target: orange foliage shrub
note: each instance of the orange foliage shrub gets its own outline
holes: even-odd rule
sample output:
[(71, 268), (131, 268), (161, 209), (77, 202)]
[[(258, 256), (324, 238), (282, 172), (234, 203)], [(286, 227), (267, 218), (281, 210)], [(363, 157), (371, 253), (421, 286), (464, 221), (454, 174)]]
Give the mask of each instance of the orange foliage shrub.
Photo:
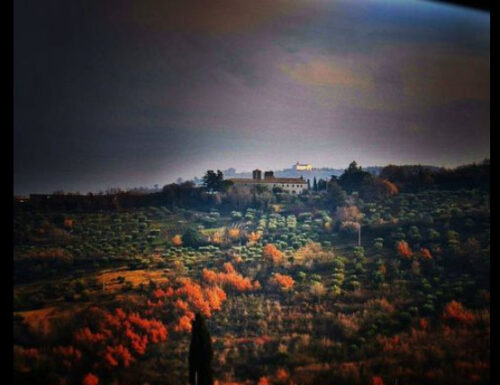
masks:
[(219, 232), (215, 232), (212, 236), (211, 238), (211, 242), (215, 244), (220, 244), (222, 242), (222, 238), (220, 233)]
[(258, 385), (269, 385), (271, 384), (268, 378), (269, 377), (264, 376), (260, 377), (260, 378), (257, 384)]
[(193, 318), (194, 320), (194, 315), (192, 312), (193, 316), (191, 317), (185, 315), (180, 318), (177, 325), (175, 326), (174, 330), (177, 332), (181, 332), (185, 331), (186, 332), (190, 332), (192, 327), (192, 323), (191, 322)]
[(104, 357), (106, 363), (110, 366), (115, 367), (121, 364), (125, 367), (128, 367), (135, 359), (127, 348), (120, 344), (116, 346), (106, 346), (106, 353)]
[(189, 305), (184, 301), (180, 299), (177, 299), (175, 303), (176, 308), (177, 308), (183, 312), (185, 312), (189, 311)]
[(52, 349), (54, 354), (60, 361), (63, 365), (67, 367), (71, 367), (75, 363), (81, 360), (82, 355), (80, 350), (77, 349), (72, 346), (59, 346)]
[(211, 310), (209, 302), (206, 298), (202, 288), (199, 284), (195, 283), (188, 278), (182, 278), (178, 280), (181, 282), (182, 286), (175, 291), (176, 294), (180, 296), (185, 297), (187, 302), (194, 308), (196, 312), (200, 312), (207, 317), (211, 317)]
[(154, 343), (158, 343), (167, 339), (167, 330), (163, 323), (157, 320), (153, 319), (145, 319), (140, 317), (138, 313), (132, 313), (128, 316), (128, 320), (124, 322), (126, 330), (131, 330), (131, 325), (138, 329), (142, 330), (145, 335), (150, 341)]
[(226, 284), (232, 287), (238, 291), (249, 291), (253, 290), (253, 286), (249, 278), (248, 278), (236, 273), (228, 273), (224, 276), (223, 280)]
[(446, 305), (442, 316), (445, 321), (450, 321), (462, 324), (468, 324), (472, 323), (475, 319), (474, 314), (470, 311), (464, 308), (462, 304), (456, 301), (452, 301)]
[(279, 381), (285, 381), (289, 378), (289, 374), (285, 369), (281, 368), (277, 370), (276, 375), (276, 379)]
[[(91, 313), (92, 318), (98, 321), (97, 331), (93, 332), (88, 326), (75, 331), (74, 336), (75, 343), (96, 349), (98, 353), (108, 365), (114, 367), (119, 365), (128, 366), (136, 359), (132, 354), (140, 355), (144, 355), (149, 344), (155, 344), (167, 340), (167, 329), (163, 323), (155, 319), (149, 319), (143, 318), (137, 313), (126, 313), (120, 308), (116, 309), (114, 313), (105, 312), (97, 308), (91, 309)], [(63, 350), (59, 349), (58, 351), (78, 357), (78, 353), (72, 350), (67, 348)]]
[[(203, 270), (202, 275), (205, 285), (203, 286), (186, 277), (179, 278), (176, 283), (175, 288), (170, 287), (166, 289), (156, 289), (153, 293), (153, 299), (148, 299), (146, 314), (157, 314), (163, 317), (167, 314), (174, 315), (171, 326), (177, 332), (187, 332), (191, 330), (191, 321), (197, 311), (207, 317), (211, 317), (213, 311), (217, 311), (221, 309), (223, 303), (227, 300), (227, 296), (225, 292), (219, 285), (223, 284), (234, 288), (240, 291), (255, 289), (251, 281), (238, 273), (229, 262), (224, 265), (225, 272), (218, 273), (207, 269)], [(169, 313), (170, 310), (174, 312)]]
[(233, 288), (238, 291), (250, 291), (254, 289), (252, 283), (248, 277), (243, 277), (239, 272), (238, 274), (230, 262), (224, 264), (224, 268), (226, 272), (221, 273), (217, 273), (213, 271), (206, 269), (203, 270), (202, 275), (204, 280), (212, 284), (216, 284), (229, 286)]
[(215, 288), (206, 288), (206, 295), (210, 305), (213, 310), (220, 310), (222, 304), (227, 298), (226, 294), (223, 290), (218, 287), (213, 287)]
[(240, 230), (237, 228), (232, 228), (228, 230), (228, 234), (231, 239), (235, 239), (239, 238), (240, 234)]
[(82, 382), (82, 385), (98, 385), (99, 381), (98, 377), (91, 373), (88, 373), (84, 378)]
[(182, 239), (181, 235), (178, 234), (173, 237), (172, 238), (171, 243), (172, 241), (173, 246), (179, 247), (182, 246)]
[(271, 261), (274, 264), (281, 264), (284, 258), (283, 253), (273, 244), (266, 244), (266, 245), (263, 249), (263, 257), (267, 260)]
[[(210, 318), (212, 310), (220, 310), (222, 304), (227, 298), (226, 294), (219, 286), (202, 288), (199, 284), (195, 283), (188, 278), (183, 278), (179, 280), (183, 285), (175, 291), (176, 295), (182, 296), (190, 306), (193, 312), (200, 312)], [(228, 278), (230, 284), (237, 288), (243, 283), (245, 290), (247, 285), (252, 286), (250, 280), (236, 273), (220, 273), (213, 276), (211, 271), (205, 269), (203, 274), (204, 278), (209, 277), (210, 283), (217, 283)], [(183, 304), (182, 310), (187, 311), (187, 309)], [(178, 304), (184, 303), (177, 300)]]
[(172, 297), (174, 293), (173, 289), (170, 287), (169, 286), (166, 290), (158, 289), (157, 289), (153, 292), (153, 296), (157, 299), (161, 298), (165, 298)]
[(373, 376), (371, 380), (371, 384), (374, 385), (384, 385), (384, 383), (383, 379), (379, 376)]
[(428, 260), (432, 259), (432, 256), (430, 252), (427, 248), (421, 248), (419, 252), (419, 257), (423, 259)]
[(204, 268), (202, 274), (203, 279), (208, 282), (214, 284), (218, 283), (218, 274), (214, 271)]
[(405, 241), (398, 241), (396, 245), (396, 249), (399, 257), (407, 259), (411, 258), (412, 254), (413, 254), (407, 242)]
[(236, 272), (234, 268), (231, 263), (227, 262), (223, 265), (225, 271), (227, 272), (225, 273), (234, 273)]
[(382, 178), (380, 180), (382, 185), (385, 187), (387, 191), (390, 196), (397, 195), (399, 192), (399, 190), (397, 186), (393, 183), (386, 179)]
[(271, 278), (270, 279), (270, 283), (273, 285), (281, 287), (284, 290), (288, 290), (292, 288), (295, 282), (291, 276), (279, 274), (280, 273), (275, 273), (273, 277)]
[(77, 330), (74, 334), (74, 338), (77, 343), (84, 344), (89, 344), (89, 345), (102, 342), (108, 338), (109, 334), (99, 333), (100, 332), (93, 333), (88, 327), (84, 327), (84, 328)]
[(259, 241), (261, 237), (261, 233), (259, 232), (251, 232), (247, 234), (248, 245), (249, 244), (253, 244)]

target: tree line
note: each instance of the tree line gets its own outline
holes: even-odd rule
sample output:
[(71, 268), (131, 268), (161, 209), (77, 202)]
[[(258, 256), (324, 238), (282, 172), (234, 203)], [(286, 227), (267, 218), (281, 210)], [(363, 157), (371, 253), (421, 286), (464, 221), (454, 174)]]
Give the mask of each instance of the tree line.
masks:
[[(122, 210), (140, 207), (163, 206), (173, 209), (177, 208), (206, 209), (215, 205), (228, 210), (239, 210), (250, 207), (267, 209), (269, 205), (283, 199), (283, 191), (277, 189), (270, 191), (259, 185), (251, 188), (235, 187), (230, 180), (225, 180), (222, 171), (208, 170), (203, 178), (203, 184), (199, 187), (190, 181), (165, 185), (160, 191), (148, 193), (133, 191), (125, 192), (117, 189), (104, 194), (67, 194), (60, 192), (48, 195), (36, 194), (30, 195), (30, 199), (22, 203), (15, 202), (16, 205), (20, 205), (59, 210), (74, 211)], [(488, 159), (478, 164), (461, 166), (453, 169), (439, 168), (417, 165), (389, 165), (383, 168), (380, 175), (376, 176), (364, 170), (354, 160), (339, 178), (334, 176), (328, 181), (322, 179), (318, 181), (314, 178), (312, 186), (308, 183), (309, 189), (302, 195), (321, 194), (321, 200), (314, 203), (332, 209), (343, 205), (348, 194), (356, 193), (363, 199), (369, 201), (382, 200), (400, 192), (413, 192), (436, 189), (444, 190), (479, 189), (490, 191), (490, 164)], [(301, 200), (307, 203), (307, 198)]]

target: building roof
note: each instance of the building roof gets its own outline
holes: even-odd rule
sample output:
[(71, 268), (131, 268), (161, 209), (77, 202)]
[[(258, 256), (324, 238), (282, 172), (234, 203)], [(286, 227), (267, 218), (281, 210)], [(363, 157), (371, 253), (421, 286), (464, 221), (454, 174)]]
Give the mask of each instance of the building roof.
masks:
[(240, 178), (231, 178), (229, 180), (236, 184), (244, 184), (242, 183), (251, 184), (307, 184), (307, 181), (299, 178), (272, 178), (262, 179)]

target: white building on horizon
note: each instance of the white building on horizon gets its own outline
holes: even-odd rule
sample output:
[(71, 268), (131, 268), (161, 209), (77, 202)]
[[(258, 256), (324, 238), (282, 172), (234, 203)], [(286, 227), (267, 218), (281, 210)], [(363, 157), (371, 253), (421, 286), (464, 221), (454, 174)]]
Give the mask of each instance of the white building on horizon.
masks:
[(301, 164), (297, 161), (295, 165), (293, 165), (293, 169), (294, 169), (298, 171), (309, 171), (313, 170), (313, 168), (312, 164)]

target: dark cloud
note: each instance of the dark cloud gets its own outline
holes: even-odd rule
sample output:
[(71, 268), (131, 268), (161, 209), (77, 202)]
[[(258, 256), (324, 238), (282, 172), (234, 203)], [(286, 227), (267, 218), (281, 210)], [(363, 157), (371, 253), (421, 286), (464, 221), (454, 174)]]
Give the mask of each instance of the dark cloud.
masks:
[(298, 160), (325, 166), (343, 167), (355, 157), (364, 165), (407, 162), (459, 164), (489, 156), (489, 14), (426, 2), (288, 0), (247, 2), (242, 0), (190, 1), (70, 1), (50, 0), (43, 3), (16, 1), (14, 21), (14, 144), (15, 190), (21, 193), (61, 189), (86, 191), (115, 186), (153, 185), (202, 174), (206, 168), (285, 167)]

